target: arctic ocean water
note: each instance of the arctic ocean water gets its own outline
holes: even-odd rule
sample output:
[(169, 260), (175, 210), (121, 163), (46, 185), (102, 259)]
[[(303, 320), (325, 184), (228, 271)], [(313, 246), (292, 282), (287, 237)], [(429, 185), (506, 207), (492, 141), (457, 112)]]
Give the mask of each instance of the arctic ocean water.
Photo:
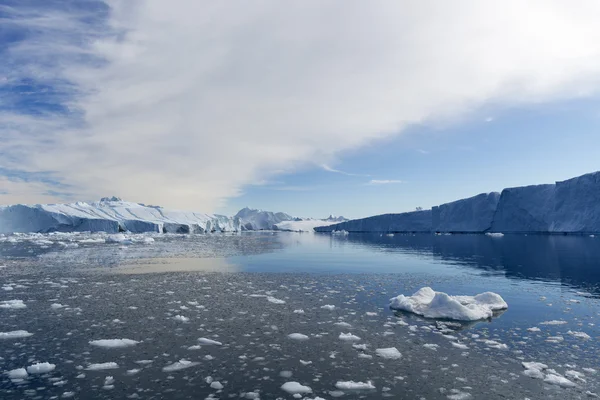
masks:
[[(388, 236), (356, 234), (341, 236), (266, 232), (235, 235), (137, 235), (69, 234), (0, 236), (0, 399), (99, 398), (180, 399), (228, 398), (265, 399), (319, 398), (498, 399), (593, 398), (600, 390), (600, 238), (563, 236), (407, 235)], [(503, 296), (510, 307), (490, 320), (466, 323), (430, 320), (388, 309), (389, 299), (399, 294), (409, 295), (425, 285), (452, 295), (472, 295), (490, 290)], [(525, 376), (523, 362), (539, 362), (547, 366)], [(349, 381), (362, 382), (351, 390)], [(394, 347), (400, 353), (382, 351)], [(105, 339), (129, 339), (96, 342)]]

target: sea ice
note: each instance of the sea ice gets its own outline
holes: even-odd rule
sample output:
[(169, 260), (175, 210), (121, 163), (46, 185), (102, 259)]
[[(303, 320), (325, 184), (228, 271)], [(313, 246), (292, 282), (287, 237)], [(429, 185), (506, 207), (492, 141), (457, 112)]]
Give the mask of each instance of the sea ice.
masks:
[(28, 374), (25, 368), (18, 368), (6, 372), (6, 375), (11, 379), (23, 379), (27, 378)]
[(57, 367), (55, 366), (57, 365), (46, 362), (42, 362), (44, 363), (36, 363), (27, 367), (27, 372), (30, 374), (41, 374), (46, 373), (52, 371)]
[(494, 311), (500, 310), (508, 308), (508, 306), (501, 296), (492, 292), (487, 292), (473, 296), (451, 296), (443, 292), (436, 292), (428, 287), (424, 287), (411, 296), (400, 295), (394, 298), (390, 299), (390, 308), (414, 313), (429, 318), (440, 318), (469, 321), (473, 321), (492, 317)]
[(223, 343), (216, 341), (206, 338), (199, 338), (198, 341), (199, 342), (202, 344), (207, 345), (218, 345), (219, 347)]
[(12, 339), (23, 338), (28, 337), (33, 335), (34, 334), (27, 332), (29, 331), (21, 330), (16, 330), (18, 331), (0, 332), (0, 339)]
[(287, 382), (282, 385), (281, 388), (283, 390), (290, 394), (305, 393), (311, 393), (312, 389), (310, 387), (302, 385), (298, 382), (292, 381), (291, 382)]
[(572, 336), (582, 339), (592, 339), (590, 338), (592, 337), (584, 332), (571, 331), (570, 329), (567, 333)]
[(338, 381), (335, 385), (337, 389), (344, 390), (362, 390), (375, 389), (375, 387), (372, 383), (371, 381), (364, 382), (346, 381)]
[(199, 364), (199, 362), (194, 362), (183, 359), (180, 360), (172, 364), (166, 366), (161, 369), (165, 372), (171, 372), (180, 370), (195, 366)]
[(7, 309), (20, 309), (25, 308), (27, 307), (23, 301), (21, 300), (6, 300), (0, 302), (0, 308)]
[(335, 306), (333, 305), (324, 305), (319, 308), (323, 309), (330, 310), (330, 311), (335, 309)]
[(293, 333), (286, 336), (290, 339), (302, 341), (307, 340), (310, 338), (306, 335), (298, 333)]
[(96, 363), (88, 365), (89, 366), (85, 369), (88, 370), (102, 370), (115, 369), (119, 368), (118, 364), (115, 362), (106, 362), (104, 363)]
[(378, 356), (383, 358), (386, 359), (399, 359), (403, 356), (402, 355), (398, 350), (397, 348), (393, 347), (389, 348), (380, 348), (375, 350), (375, 352)]
[(94, 346), (108, 348), (120, 348), (134, 346), (140, 342), (134, 340), (128, 339), (101, 339), (99, 340), (88, 341), (90, 342), (88, 343)]
[(341, 340), (346, 341), (360, 341), (361, 339), (361, 338), (357, 336), (350, 333), (340, 333), (339, 337), (337, 337)]

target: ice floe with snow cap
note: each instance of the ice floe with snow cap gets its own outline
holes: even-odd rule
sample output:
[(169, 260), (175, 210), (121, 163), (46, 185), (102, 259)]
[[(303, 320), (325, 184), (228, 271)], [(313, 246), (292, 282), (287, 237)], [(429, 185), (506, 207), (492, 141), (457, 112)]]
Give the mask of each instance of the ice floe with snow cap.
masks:
[(437, 292), (429, 287), (423, 287), (411, 296), (400, 295), (390, 299), (390, 309), (405, 311), (429, 318), (434, 318), (449, 319), (463, 321), (474, 321), (493, 317), (494, 311), (504, 310), (508, 308), (507, 304), (501, 296), (492, 292), (487, 292), (473, 296), (451, 296), (443, 292)]

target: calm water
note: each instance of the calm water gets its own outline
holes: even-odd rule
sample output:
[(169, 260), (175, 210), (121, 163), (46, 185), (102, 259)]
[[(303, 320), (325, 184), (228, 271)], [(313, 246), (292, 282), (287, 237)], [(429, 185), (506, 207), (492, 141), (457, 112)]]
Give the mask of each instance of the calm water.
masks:
[[(240, 235), (172, 236), (141, 236), (119, 237), (120, 243), (105, 243), (102, 235), (56, 235), (0, 237), (0, 317), (0, 332), (27, 331), (32, 336), (0, 339), (0, 399), (43, 398), (222, 398), (293, 399), (293, 395), (280, 388), (286, 382), (298, 382), (312, 391), (297, 398), (325, 398), (492, 399), (593, 398), (600, 385), (600, 238), (549, 236), (417, 235), (361, 235), (337, 236), (284, 233), (252, 233)], [(475, 294), (491, 290), (502, 295), (510, 308), (489, 321), (451, 325), (391, 311), (387, 306), (392, 296), (412, 293), (425, 285), (450, 294)], [(522, 362), (540, 361), (571, 382), (558, 385), (524, 376)], [(53, 370), (20, 378), (5, 373), (43, 361), (56, 365)], [(134, 345), (120, 348), (99, 347), (89, 342), (102, 339), (130, 339)], [(339, 381), (371, 382), (373, 388), (356, 390), (335, 387)], [(395, 347), (403, 356), (397, 360), (378, 357), (376, 349)], [(306, 335), (305, 341), (288, 338), (291, 333)], [(355, 342), (339, 339), (348, 332), (356, 337)], [(221, 344), (206, 344), (202, 337)], [(9, 300), (23, 300), (23, 306)], [(97, 370), (99, 364), (111, 369)]]

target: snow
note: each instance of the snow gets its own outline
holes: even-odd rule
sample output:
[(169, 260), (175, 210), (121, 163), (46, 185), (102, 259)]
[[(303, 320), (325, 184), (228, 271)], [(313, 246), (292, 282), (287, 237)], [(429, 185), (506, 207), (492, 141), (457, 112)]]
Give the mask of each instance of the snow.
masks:
[(396, 214), (386, 214), (360, 219), (353, 220), (327, 226), (315, 227), (315, 232), (328, 232), (342, 230), (350, 232), (377, 232), (381, 233), (400, 232), (430, 232), (432, 222), (431, 215), (431, 210), (427, 210)]
[(27, 367), (27, 372), (30, 374), (41, 374), (46, 373), (52, 371), (57, 367), (55, 366), (57, 365), (46, 362), (42, 362), (44, 363), (36, 363), (31, 365)]
[(28, 337), (33, 335), (34, 334), (27, 332), (29, 331), (21, 330), (16, 330), (18, 331), (0, 332), (0, 339), (15, 339)]
[(161, 369), (165, 372), (170, 372), (177, 371), (195, 366), (201, 363), (197, 362), (194, 362), (183, 359), (180, 360), (172, 364), (166, 366)]
[(344, 381), (338, 381), (335, 385), (337, 389), (344, 390), (362, 390), (375, 389), (375, 387), (372, 383), (371, 381), (366, 382)]
[(107, 362), (103, 363), (94, 363), (89, 365), (86, 369), (87, 370), (104, 370), (115, 369), (119, 368), (118, 364), (115, 362)]
[(400, 295), (394, 298), (390, 299), (390, 308), (397, 310), (405, 311), (420, 315), (429, 318), (439, 318), (468, 321), (473, 321), (492, 317), (494, 311), (500, 310), (508, 308), (508, 306), (501, 296), (492, 292), (488, 292), (473, 296), (451, 296), (443, 292), (436, 292), (425, 286), (411, 296)]
[(7, 309), (20, 309), (25, 308), (27, 307), (22, 300), (7, 300), (3, 301), (0, 301), (0, 308)]
[(302, 385), (298, 382), (292, 381), (291, 382), (287, 382), (282, 385), (281, 389), (290, 394), (303, 393), (310, 393), (313, 391), (310, 387)]
[(298, 333), (292, 333), (287, 336), (289, 339), (296, 340), (304, 341), (309, 339), (310, 338), (306, 335)]
[(477, 196), (448, 203), (432, 208), (432, 229), (436, 232), (454, 232), (458, 233), (485, 232), (491, 228), (497, 205), (500, 198), (500, 193), (493, 192), (476, 195)]
[(220, 346), (223, 344), (220, 342), (216, 341), (206, 338), (200, 338), (199, 337), (198, 342), (204, 345), (216, 345)]
[(94, 346), (106, 348), (121, 348), (134, 346), (140, 342), (134, 340), (128, 339), (101, 339), (97, 340), (89, 341), (89, 345), (90, 344)]
[(380, 348), (375, 350), (375, 352), (378, 356), (383, 358), (386, 359), (399, 359), (403, 356), (402, 355), (398, 350), (397, 348), (393, 347), (389, 348)]

